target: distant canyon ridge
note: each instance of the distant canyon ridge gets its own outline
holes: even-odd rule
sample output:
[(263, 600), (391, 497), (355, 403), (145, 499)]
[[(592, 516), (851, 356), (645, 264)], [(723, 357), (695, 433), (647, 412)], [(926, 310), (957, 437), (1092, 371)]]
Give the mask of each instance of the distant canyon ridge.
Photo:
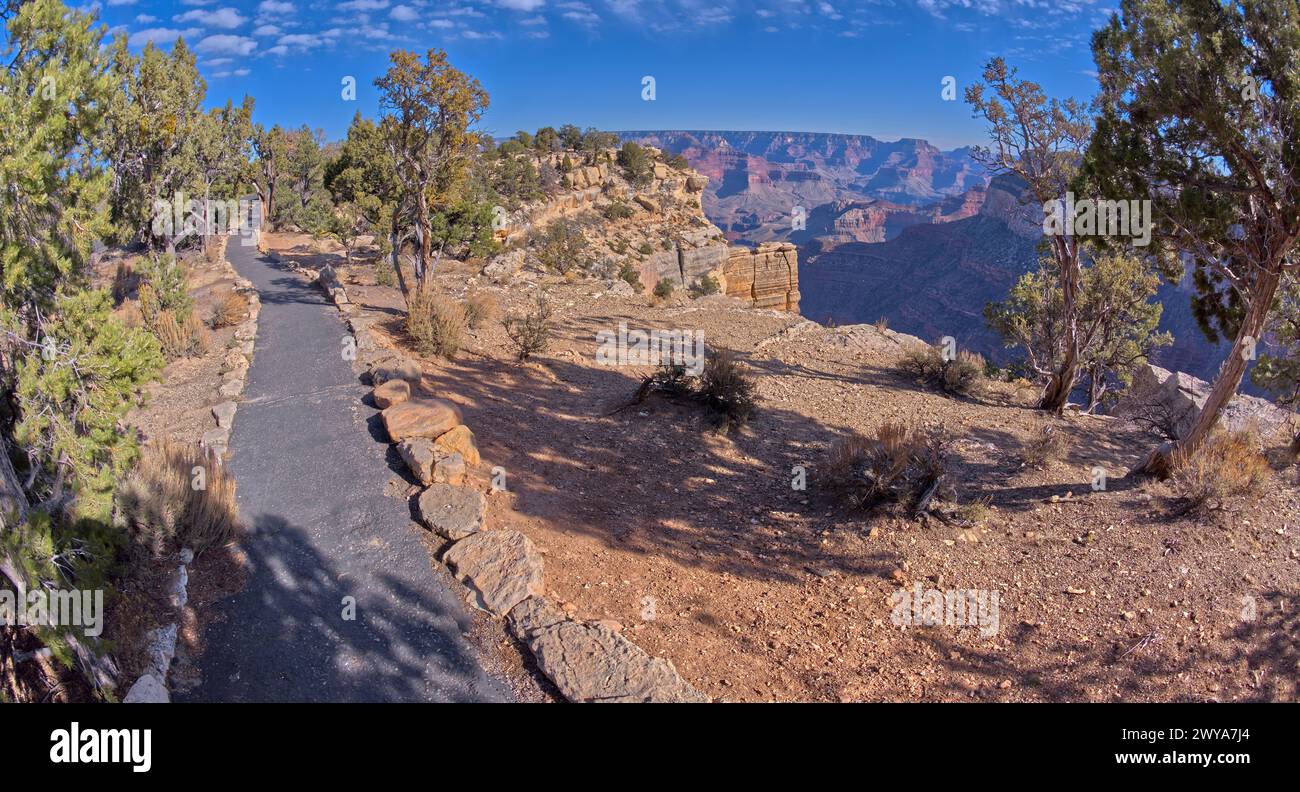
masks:
[[(883, 141), (864, 135), (794, 132), (644, 130), (620, 132), (621, 137), (685, 156), (693, 169), (710, 178), (702, 198), (705, 215), (733, 243), (791, 242), (798, 247), (801, 314), (820, 323), (855, 324), (886, 319), (892, 329), (932, 340), (951, 334), (959, 344), (1003, 363), (1013, 356), (985, 326), (982, 310), (989, 301), (1003, 299), (1016, 280), (1037, 265), (1042, 207), (1024, 200), (1022, 186), (1013, 176), (992, 177), (967, 147), (944, 151), (919, 138)], [(1154, 363), (1209, 379), (1214, 374), (1230, 346), (1209, 344), (1197, 326), (1190, 307), (1190, 278), (1181, 285), (1163, 285), (1159, 297), (1165, 308), (1160, 328), (1173, 333), (1175, 344), (1157, 351)]]

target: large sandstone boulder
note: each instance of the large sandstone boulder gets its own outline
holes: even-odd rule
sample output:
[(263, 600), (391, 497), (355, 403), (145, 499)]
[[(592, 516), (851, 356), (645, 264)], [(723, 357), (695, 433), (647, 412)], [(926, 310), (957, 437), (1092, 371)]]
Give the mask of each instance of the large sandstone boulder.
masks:
[(486, 511), (486, 501), (483, 495), (476, 490), (435, 482), (419, 497), (418, 506), (421, 521), (432, 530), (447, 539), (461, 540), (483, 530)]
[(540, 596), (543, 592), (543, 564), (541, 555), (529, 539), (518, 531), (502, 530), (475, 533), (453, 545), (444, 556), (444, 560), (453, 571), (458, 579), (469, 587), (475, 596), (477, 606), (499, 615), (505, 615), (520, 602), (530, 596)]
[(561, 612), (542, 597), (534, 596), (521, 601), (509, 613), (510, 628), (516, 637), (528, 644), (540, 668), (568, 700), (576, 702), (708, 702), (707, 698), (682, 679), (669, 661), (651, 656), (630, 641), (603, 624), (581, 622), (565, 618)]
[[(1211, 384), (1182, 372), (1173, 372), (1151, 364), (1144, 364), (1135, 371), (1131, 386), (1123, 392), (1112, 411), (1115, 415), (1134, 419), (1168, 432), (1178, 439), (1185, 437), (1193, 425), (1209, 394)], [(1265, 438), (1291, 423), (1292, 414), (1263, 399), (1238, 393), (1220, 414), (1219, 426), (1232, 432), (1250, 428), (1258, 430)]]
[(399, 442), (412, 437), (436, 438), (462, 423), (460, 413), (455, 405), (440, 399), (422, 397), (412, 399), (390, 407), (381, 412), (381, 418), (392, 441)]

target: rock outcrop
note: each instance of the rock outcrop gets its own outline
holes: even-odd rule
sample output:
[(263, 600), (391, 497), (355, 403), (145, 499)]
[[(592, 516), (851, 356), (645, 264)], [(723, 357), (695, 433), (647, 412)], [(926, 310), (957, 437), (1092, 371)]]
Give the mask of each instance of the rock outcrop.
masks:
[(730, 248), (723, 271), (726, 295), (749, 299), (753, 307), (773, 309), (799, 313), (799, 297), (797, 251), (792, 243), (763, 243), (753, 250), (742, 248)]
[[(1123, 394), (1113, 410), (1114, 415), (1133, 418), (1177, 439), (1183, 438), (1189, 432), (1206, 400), (1211, 387), (1209, 383), (1182, 372), (1175, 372), (1150, 364), (1144, 364), (1135, 372), (1132, 384)], [(1253, 429), (1267, 437), (1292, 424), (1294, 415), (1261, 398), (1238, 394), (1229, 402), (1220, 415), (1219, 426), (1230, 431)]]

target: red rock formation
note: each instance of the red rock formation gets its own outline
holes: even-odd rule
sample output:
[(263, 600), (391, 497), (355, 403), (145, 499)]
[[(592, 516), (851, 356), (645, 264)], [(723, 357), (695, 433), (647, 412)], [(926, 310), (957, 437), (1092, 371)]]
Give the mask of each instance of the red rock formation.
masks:
[(797, 251), (794, 245), (789, 243), (764, 243), (753, 249), (738, 247), (731, 248), (723, 270), (726, 283), (725, 290), (727, 295), (750, 300), (753, 307), (798, 312), (799, 304)]

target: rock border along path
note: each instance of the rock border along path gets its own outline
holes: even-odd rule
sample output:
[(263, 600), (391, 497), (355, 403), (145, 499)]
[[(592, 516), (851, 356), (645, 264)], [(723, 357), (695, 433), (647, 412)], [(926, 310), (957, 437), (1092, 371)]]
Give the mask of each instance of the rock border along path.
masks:
[(710, 699), (684, 681), (669, 660), (653, 657), (607, 625), (571, 619), (546, 599), (542, 555), (523, 533), (488, 524), (486, 498), (465, 475), (466, 469), (483, 465), (472, 430), (461, 422), (460, 411), (452, 404), (422, 390), (423, 374), (419, 363), (383, 347), (368, 320), (359, 316), (332, 268), (327, 265), (315, 279), (345, 317), (352, 335), (358, 367), (367, 366), (374, 402), (385, 407), (380, 415), (388, 440), (395, 444), (412, 474), (426, 486), (416, 502), (423, 524), (448, 542), (441, 559), (468, 590), (466, 599), (474, 606), (505, 619), (512, 635), (531, 652), (537, 665), (567, 700), (575, 702), (706, 702)]
[(512, 698), (507, 686), (483, 672), (466, 637), (473, 617), (433, 567), (426, 547), (405, 510), (383, 492), (392, 475), (386, 456), (388, 448), (371, 439), (384, 433), (344, 353), (347, 332), (320, 293), (276, 260), (232, 239), (227, 259), (259, 292), (262, 304), (255, 355), (229, 444), (235, 453), (229, 465), (238, 483), (238, 506), (249, 533), (241, 547), (250, 564), (247, 586), (219, 607), (222, 615), (207, 628), (206, 649), (198, 661), (202, 682), (177, 700), (219, 701), (500, 701)]

